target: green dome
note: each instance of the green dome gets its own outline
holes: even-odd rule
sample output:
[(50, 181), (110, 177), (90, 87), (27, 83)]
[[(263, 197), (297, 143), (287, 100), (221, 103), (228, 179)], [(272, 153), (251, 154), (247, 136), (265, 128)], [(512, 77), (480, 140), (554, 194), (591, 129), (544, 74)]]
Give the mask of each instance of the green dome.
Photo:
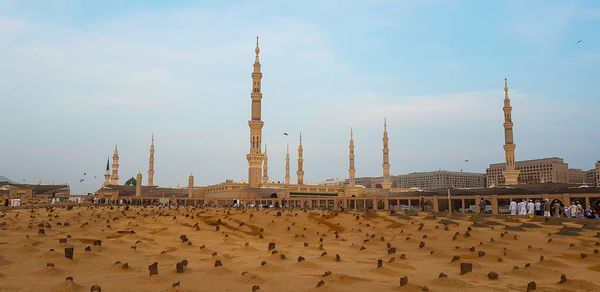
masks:
[(131, 178), (125, 182), (125, 186), (136, 186), (137, 184), (137, 183), (136, 179), (132, 177), (133, 178)]

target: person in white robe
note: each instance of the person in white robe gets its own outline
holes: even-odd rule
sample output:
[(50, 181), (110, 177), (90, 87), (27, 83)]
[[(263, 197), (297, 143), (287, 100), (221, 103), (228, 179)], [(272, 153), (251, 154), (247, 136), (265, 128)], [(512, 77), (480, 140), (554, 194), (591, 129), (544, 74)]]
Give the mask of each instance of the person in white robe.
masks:
[(525, 200), (523, 199), (522, 201), (518, 203), (518, 209), (519, 215), (526, 215), (527, 213), (527, 204)]
[(527, 205), (527, 215), (533, 215), (535, 211), (535, 205), (532, 200), (529, 200), (529, 203)]
[(511, 215), (516, 215), (517, 213), (517, 203), (513, 200), (512, 200), (509, 207)]

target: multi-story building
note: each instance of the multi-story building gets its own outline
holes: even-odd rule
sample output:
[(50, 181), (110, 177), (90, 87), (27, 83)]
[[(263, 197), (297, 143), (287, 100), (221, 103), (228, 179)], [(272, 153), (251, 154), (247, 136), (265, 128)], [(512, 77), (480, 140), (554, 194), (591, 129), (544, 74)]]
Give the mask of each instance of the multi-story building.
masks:
[(439, 170), (440, 171), (423, 172), (413, 173), (396, 176), (394, 178), (396, 187), (401, 188), (416, 188), (427, 189), (448, 188), (452, 187), (461, 188), (485, 188), (485, 174), (480, 173), (445, 171)]
[(331, 186), (342, 186), (346, 185), (348, 180), (346, 179), (327, 179), (324, 181), (316, 183), (316, 185)]
[(585, 184), (586, 176), (586, 172), (581, 169), (568, 169), (568, 182), (571, 184)]
[(596, 186), (597, 182), (596, 177), (596, 169), (591, 169), (585, 172), (586, 177), (585, 178), (585, 184), (589, 186)]
[[(553, 157), (551, 158), (547, 158), (531, 160), (519, 161), (515, 162), (515, 169), (520, 171), (518, 178), (518, 183), (523, 184), (548, 183), (552, 182), (557, 183), (569, 183), (568, 168), (568, 164), (564, 162), (562, 158)], [(486, 170), (487, 185), (492, 186), (503, 185), (505, 182), (503, 174), (506, 164), (504, 163), (489, 164), (491, 165)]]

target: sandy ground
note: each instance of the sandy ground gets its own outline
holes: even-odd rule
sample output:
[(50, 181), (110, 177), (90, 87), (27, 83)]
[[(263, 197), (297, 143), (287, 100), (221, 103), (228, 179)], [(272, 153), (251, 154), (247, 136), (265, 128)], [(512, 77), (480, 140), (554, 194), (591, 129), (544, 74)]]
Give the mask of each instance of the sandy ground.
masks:
[[(539, 291), (600, 291), (600, 235), (595, 220), (584, 226), (581, 221), (546, 221), (542, 218), (444, 216), (427, 214), (416, 216), (380, 214), (338, 213), (316, 210), (246, 210), (211, 208), (173, 207), (123, 208), (77, 206), (69, 210), (59, 207), (0, 211), (0, 291), (88, 291), (95, 283), (105, 291), (252, 291), (254, 286), (257, 291), (419, 291), (426, 289), (433, 291), (525, 291), (529, 282), (534, 281)], [(461, 275), (460, 263), (472, 263), (472, 271)], [(158, 262), (158, 275), (149, 276), (149, 265)], [(176, 263), (187, 260), (182, 273), (176, 272)], [(65, 258), (65, 248), (73, 247), (73, 259)], [(498, 273), (498, 279), (489, 279), (488, 272)], [(563, 272), (568, 280), (559, 284)], [(409, 280), (401, 287), (401, 277)], [(215, 261), (220, 261), (223, 265), (215, 267)], [(274, 243), (274, 249), (269, 250), (269, 243)]]

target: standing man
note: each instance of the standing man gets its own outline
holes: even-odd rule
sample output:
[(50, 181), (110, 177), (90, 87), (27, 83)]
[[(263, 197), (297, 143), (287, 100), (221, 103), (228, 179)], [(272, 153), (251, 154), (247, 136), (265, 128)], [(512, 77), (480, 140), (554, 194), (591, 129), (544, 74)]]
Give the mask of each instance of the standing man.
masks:
[(548, 217), (550, 216), (550, 212), (551, 208), (549, 199), (546, 199), (543, 205), (544, 215), (544, 217)]
[(522, 200), (522, 201), (518, 203), (519, 216), (520, 215), (526, 215), (527, 213), (527, 204), (525, 199)]
[(480, 214), (484, 214), (485, 213), (486, 203), (484, 199), (485, 198), (481, 198), (479, 205), (480, 213)]
[(509, 207), (511, 214), (512, 215), (516, 215), (517, 213), (517, 202), (516, 204), (515, 200), (512, 200)]
[(535, 215), (538, 216), (542, 215), (541, 212), (542, 212), (541, 209), (541, 204), (539, 200), (536, 200), (535, 203)]
[(535, 205), (532, 200), (529, 200), (529, 204), (528, 202), (527, 207), (528, 210), (527, 215), (533, 215), (535, 211)]

